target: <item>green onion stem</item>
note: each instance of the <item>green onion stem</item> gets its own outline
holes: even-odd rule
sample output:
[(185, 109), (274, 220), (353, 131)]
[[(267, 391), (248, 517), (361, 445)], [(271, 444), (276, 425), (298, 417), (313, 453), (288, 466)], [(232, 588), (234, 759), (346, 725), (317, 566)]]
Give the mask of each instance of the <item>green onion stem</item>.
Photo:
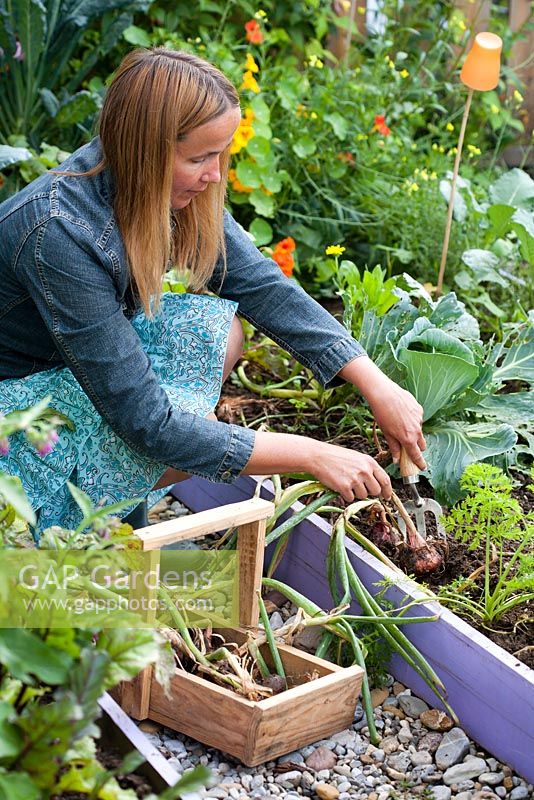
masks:
[(265, 605), (260, 592), (258, 592), (258, 600), (261, 620), (263, 624), (265, 636), (270, 650), (276, 672), (281, 677), (286, 681), (286, 689), (287, 687), (287, 681), (284, 669), (269, 621)]

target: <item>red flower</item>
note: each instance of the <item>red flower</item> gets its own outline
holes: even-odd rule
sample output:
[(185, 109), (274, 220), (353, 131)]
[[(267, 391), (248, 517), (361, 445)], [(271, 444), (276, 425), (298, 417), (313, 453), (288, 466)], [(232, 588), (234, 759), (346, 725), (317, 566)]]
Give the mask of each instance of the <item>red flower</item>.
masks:
[(384, 136), (389, 136), (391, 132), (390, 128), (389, 128), (385, 122), (385, 115), (375, 115), (374, 120), (374, 124), (373, 131), (377, 132)]
[(276, 244), (272, 254), (272, 258), (280, 267), (282, 271), (288, 278), (292, 276), (294, 265), (294, 258), (292, 254), (296, 247), (294, 239), (290, 237), (287, 237)]
[(294, 261), (293, 256), (289, 253), (285, 253), (281, 251), (274, 250), (272, 258), (280, 267), (282, 271), (287, 277), (291, 277), (293, 272), (294, 265)]
[(342, 151), (337, 154), (337, 159), (345, 163), (353, 165), (355, 161), (354, 156), (351, 152), (346, 151)]
[(294, 239), (290, 237), (286, 237), (277, 244), (275, 249), (279, 251), (287, 253), (291, 253), (295, 250), (296, 246)]
[(259, 23), (255, 19), (251, 19), (245, 24), (246, 36), (247, 41), (254, 44), (261, 44), (263, 40), (263, 35)]

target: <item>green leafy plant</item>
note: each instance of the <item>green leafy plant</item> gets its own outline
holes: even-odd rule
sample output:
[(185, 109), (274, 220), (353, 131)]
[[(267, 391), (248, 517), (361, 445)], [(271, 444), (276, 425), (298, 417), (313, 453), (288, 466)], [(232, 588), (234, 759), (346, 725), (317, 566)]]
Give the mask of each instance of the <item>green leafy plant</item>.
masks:
[(400, 301), (381, 317), (370, 311), (364, 314), (360, 340), (370, 356), (391, 377), (413, 393), (424, 408), (424, 430), (427, 441), (425, 456), (428, 466), (427, 474), (439, 501), (450, 505), (461, 497), (459, 480), (467, 464), (511, 453), (517, 442), (517, 434), (510, 422), (512, 418), (505, 410), (510, 396), (520, 425), (517, 429), (526, 445), (521, 445), (522, 451), (531, 447), (531, 423), (533, 416), (533, 392), (521, 391), (510, 395), (498, 393), (512, 381), (520, 381), (531, 385), (534, 379), (532, 367), (534, 352), (534, 311), (524, 322), (510, 325), (501, 343), (484, 345), (480, 342), (478, 322), (452, 292), (434, 302), (422, 286), (405, 274), (403, 280), (407, 290), (400, 290)]
[[(485, 323), (498, 333), (500, 324), (506, 318), (510, 319), (508, 308), (516, 306), (515, 316), (519, 317), (521, 313), (517, 301), (523, 302), (530, 309), (534, 300), (532, 289), (534, 280), (534, 181), (527, 173), (519, 169), (512, 169), (499, 177), (489, 188), (488, 201), (478, 204), (473, 197), (474, 215), (480, 222), (482, 237), (482, 247), (467, 249), (461, 256), (463, 264), (453, 278), (468, 306), (479, 314), (485, 310)], [(470, 192), (469, 183), (463, 180), (465, 192)]]
[(448, 533), (468, 546), (471, 551), (483, 548), (483, 566), (466, 578), (458, 580), (453, 587), (445, 587), (440, 590), (440, 597), (453, 609), (465, 616), (482, 621), (484, 625), (491, 626), (498, 625), (509, 611), (526, 604), (534, 598), (534, 589), (532, 579), (534, 568), (534, 513), (524, 513), (517, 499), (512, 496), (512, 481), (497, 467), (487, 464), (476, 463), (468, 466), (461, 478), (461, 488), (468, 493), (466, 497), (445, 516), (444, 524)]
[[(10, 3), (3, 0), (0, 4), (0, 86), (0, 141), (6, 144), (11, 136), (24, 136), (32, 147), (38, 148), (44, 138), (60, 141), (67, 149), (88, 134), (95, 113), (100, 105), (98, 94), (80, 86), (102, 57), (110, 51), (124, 30), (131, 22), (133, 12), (148, 9), (148, 0), (112, 0), (114, 2), (57, 0), (45, 4), (39, 0), (16, 0)], [(92, 46), (84, 50), (83, 43), (89, 27), (97, 25), (98, 36), (91, 42)], [(83, 59), (76, 61), (75, 57), (83, 54)]]

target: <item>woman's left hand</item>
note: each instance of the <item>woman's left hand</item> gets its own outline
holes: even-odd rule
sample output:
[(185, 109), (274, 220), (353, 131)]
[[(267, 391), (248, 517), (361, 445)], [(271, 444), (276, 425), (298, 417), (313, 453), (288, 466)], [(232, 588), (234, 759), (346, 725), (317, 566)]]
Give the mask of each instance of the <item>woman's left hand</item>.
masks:
[(402, 447), (414, 463), (421, 469), (426, 469), (426, 463), (421, 452), (427, 447), (422, 431), (423, 409), (411, 393), (403, 389), (388, 377), (366, 356), (360, 356), (351, 361), (339, 372), (340, 376), (358, 388), (368, 402), (378, 425), (386, 438), (393, 460), (398, 463)]
[(378, 387), (375, 385), (365, 394), (377, 424), (384, 434), (395, 464), (399, 460), (402, 447), (414, 463), (422, 470), (427, 467), (422, 452), (427, 446), (422, 431), (423, 409), (412, 394), (399, 386), (384, 375), (384, 380), (380, 382)]

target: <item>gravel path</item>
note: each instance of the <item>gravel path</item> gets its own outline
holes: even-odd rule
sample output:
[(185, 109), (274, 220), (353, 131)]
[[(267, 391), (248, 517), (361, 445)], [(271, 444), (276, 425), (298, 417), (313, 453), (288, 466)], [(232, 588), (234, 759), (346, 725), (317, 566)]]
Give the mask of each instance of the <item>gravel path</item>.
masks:
[[(370, 743), (362, 706), (358, 704), (351, 728), (258, 767), (245, 767), (231, 757), (150, 721), (140, 722), (140, 727), (181, 775), (199, 763), (207, 766), (214, 772), (211, 786), (199, 792), (187, 795), (187, 799), (213, 798), (239, 800), (246, 797), (272, 799), (300, 800), (305, 797), (320, 800), (345, 800), (363, 798), (367, 800), (497, 800), (534, 800), (534, 789), (508, 767), (483, 751), (441, 711), (431, 708), (390, 676), (386, 687), (373, 690), (372, 694), (377, 729), (382, 738), (377, 748)], [(188, 513), (177, 501), (167, 495), (150, 511), (151, 521), (159, 521)], [(271, 616), (273, 627), (278, 627), (278, 622), (276, 610)]]

